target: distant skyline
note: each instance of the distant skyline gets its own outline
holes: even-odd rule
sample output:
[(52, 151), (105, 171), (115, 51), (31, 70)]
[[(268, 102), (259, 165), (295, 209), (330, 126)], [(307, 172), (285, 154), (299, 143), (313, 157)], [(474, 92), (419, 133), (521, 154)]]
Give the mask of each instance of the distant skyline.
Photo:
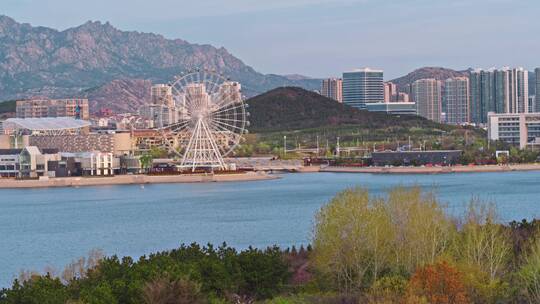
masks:
[(414, 0), (387, 1), (381, 0), (282, 0), (264, 1), (242, 0), (216, 0), (194, 1), (162, 0), (145, 1), (137, 0), (3, 0), (0, 13), (35, 26), (46, 26), (61, 30), (79, 25), (89, 20), (107, 22), (122, 30), (134, 30), (161, 34), (168, 38), (180, 38), (190, 42), (224, 47), (235, 56), (262, 73), (297, 74), (321, 78), (341, 75), (343, 71), (366, 66), (383, 69), (386, 79), (396, 78), (422, 66), (441, 66), (459, 70), (479, 67), (522, 66), (531, 71), (540, 64), (540, 40), (535, 37), (540, 31), (540, 19), (536, 17), (540, 9), (540, 2), (536, 0), (454, 0), (450, 1)]

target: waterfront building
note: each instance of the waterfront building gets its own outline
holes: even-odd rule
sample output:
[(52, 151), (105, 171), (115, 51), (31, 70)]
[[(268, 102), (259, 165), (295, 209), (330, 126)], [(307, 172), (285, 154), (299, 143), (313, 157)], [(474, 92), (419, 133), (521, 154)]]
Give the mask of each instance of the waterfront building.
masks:
[(370, 103), (366, 104), (368, 112), (384, 112), (388, 114), (399, 115), (416, 115), (417, 113), (416, 108), (416, 104), (413, 102), (386, 102), (382, 103)]
[(535, 95), (534, 112), (540, 112), (540, 68), (536, 68), (535, 71)]
[(89, 110), (88, 99), (78, 99), (75, 98), (71, 99), (44, 99), (20, 100), (16, 102), (16, 118), (34, 118), (57, 117), (70, 117), (85, 120), (89, 120)]
[(19, 149), (0, 149), (0, 177), (17, 177), (20, 169), (19, 164), (19, 158), (21, 150)]
[(120, 158), (114, 156), (113, 153), (99, 152), (81, 152), (79, 153), (60, 153), (63, 159), (68, 159), (73, 158), (79, 165), (81, 171), (81, 175), (86, 176), (105, 176), (114, 175), (115, 173), (120, 171)]
[(445, 80), (443, 99), (446, 104), (446, 122), (450, 124), (462, 124), (470, 122), (470, 115), (469, 111), (470, 107), (469, 80), (467, 77), (456, 77)]
[(487, 115), (489, 112), (500, 113), (529, 113), (528, 71), (522, 68), (512, 68), (505, 67), (500, 69), (493, 69), (486, 70), (478, 69), (470, 72), (470, 96), (471, 118), (472, 122), (479, 124), (485, 124), (487, 121)]
[(527, 148), (536, 148), (540, 147), (540, 113), (496, 113), (490, 112), (488, 115), (488, 138), (493, 141), (500, 140), (510, 144), (518, 146), (522, 149)]
[(55, 135), (78, 134), (88, 133), (91, 122), (84, 120), (76, 119), (68, 117), (47, 117), (45, 118), (10, 118), (4, 121), (3, 126), (3, 133), (9, 135)]
[(50, 152), (40, 150), (38, 147), (32, 146), (28, 146), (23, 148), (20, 154), (19, 159), (19, 176), (23, 178), (35, 178), (43, 176), (49, 176), (48, 173), (49, 172), (48, 165), (49, 161), (58, 161), (60, 157), (57, 150)]
[(416, 103), (417, 111), (417, 115), (421, 116), (433, 121), (440, 122), (441, 120), (441, 81), (434, 79), (422, 79), (415, 81), (412, 85), (412, 100)]
[(397, 87), (394, 83), (390, 82), (384, 82), (384, 102), (387, 103), (391, 102), (396, 101), (398, 93), (397, 91)]
[(25, 118), (27, 119), (13, 118), (7, 119), (4, 124), (5, 130), (5, 134), (0, 137), (0, 147), (21, 148), (28, 146), (35, 146), (40, 149), (56, 149), (62, 152), (81, 152), (92, 151), (109, 152), (118, 155), (129, 153), (132, 149), (130, 132), (113, 132), (91, 133), (87, 130), (91, 123), (87, 121), (64, 117), (58, 118)]
[(383, 71), (367, 68), (359, 69), (343, 73), (343, 103), (361, 109), (366, 109), (366, 104), (371, 103), (380, 103), (384, 102)]
[(342, 91), (342, 87), (343, 83), (342, 79), (336, 78), (328, 78), (330, 79), (325, 79), (322, 81), (320, 94), (324, 96), (335, 100), (339, 102), (343, 101)]

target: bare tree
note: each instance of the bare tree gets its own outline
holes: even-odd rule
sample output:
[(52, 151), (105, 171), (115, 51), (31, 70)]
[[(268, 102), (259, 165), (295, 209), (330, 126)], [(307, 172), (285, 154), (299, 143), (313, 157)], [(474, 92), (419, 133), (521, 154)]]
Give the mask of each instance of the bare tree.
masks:
[(143, 293), (143, 298), (146, 304), (199, 304), (205, 302), (200, 289), (200, 285), (184, 278), (178, 279), (171, 279), (168, 275), (164, 275), (149, 282), (144, 286)]

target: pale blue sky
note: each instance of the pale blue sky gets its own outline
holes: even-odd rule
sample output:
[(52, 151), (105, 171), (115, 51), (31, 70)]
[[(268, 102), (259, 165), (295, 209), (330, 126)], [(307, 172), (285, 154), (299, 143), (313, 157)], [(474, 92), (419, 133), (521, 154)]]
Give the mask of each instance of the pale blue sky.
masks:
[(181, 38), (191, 42), (212, 44), (218, 47), (222, 46), (260, 72), (284, 74), (297, 73), (316, 77), (337, 76), (344, 70), (366, 66), (384, 69), (386, 79), (398, 77), (420, 66), (443, 66), (456, 69), (464, 69), (469, 67), (522, 66), (531, 69), (540, 65), (540, 1), (535, 0), (283, 0), (73, 0), (1, 0), (0, 12), (22, 22), (62, 29), (78, 25), (88, 20), (108, 21), (120, 29), (159, 33), (169, 38)]

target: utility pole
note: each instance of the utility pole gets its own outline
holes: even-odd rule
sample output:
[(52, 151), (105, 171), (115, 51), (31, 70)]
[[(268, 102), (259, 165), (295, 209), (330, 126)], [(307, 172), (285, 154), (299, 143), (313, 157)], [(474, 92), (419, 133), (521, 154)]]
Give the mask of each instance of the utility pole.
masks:
[(319, 136), (318, 133), (316, 139), (317, 137), (317, 156), (319, 156), (320, 149), (319, 142)]
[(284, 140), (284, 156), (285, 156), (287, 151), (286, 146), (286, 138), (287, 138), (285, 134), (283, 138)]
[(409, 150), (410, 152), (412, 148), (411, 145), (411, 138), (409, 135), (408, 140)]

